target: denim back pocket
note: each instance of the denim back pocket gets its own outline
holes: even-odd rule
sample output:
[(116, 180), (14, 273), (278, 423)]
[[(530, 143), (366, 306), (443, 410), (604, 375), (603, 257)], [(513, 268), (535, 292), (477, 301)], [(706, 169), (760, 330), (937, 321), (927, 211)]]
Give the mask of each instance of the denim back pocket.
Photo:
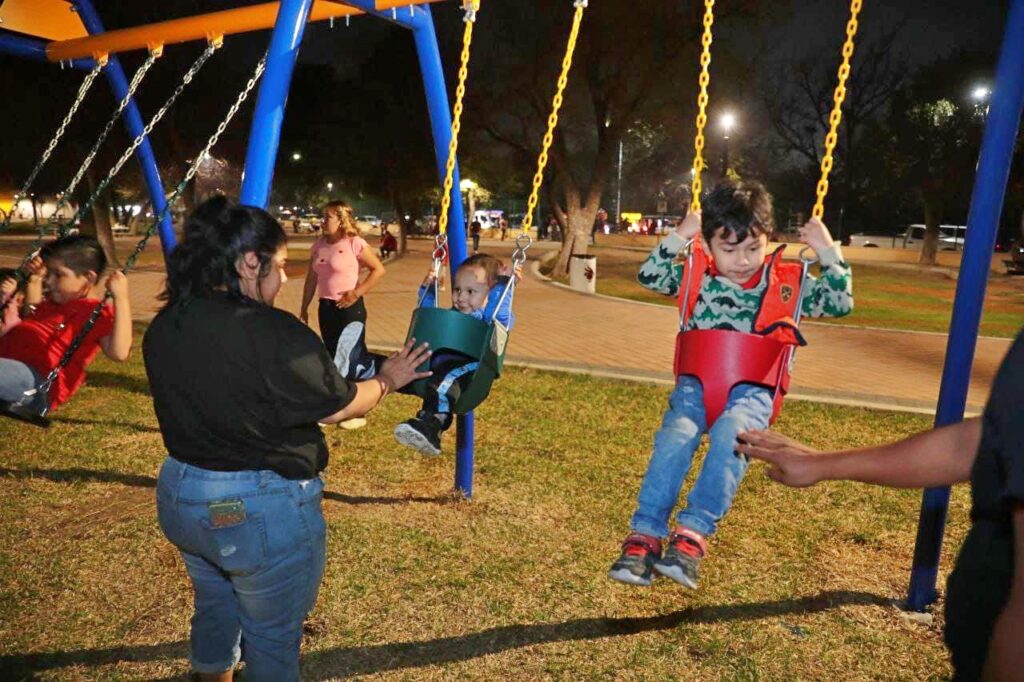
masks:
[(242, 521), (234, 525), (215, 527), (208, 518), (199, 518), (200, 523), (208, 540), (209, 560), (229, 574), (244, 575), (255, 573), (266, 565), (268, 556), (267, 535), (263, 515), (259, 513), (249, 513)]

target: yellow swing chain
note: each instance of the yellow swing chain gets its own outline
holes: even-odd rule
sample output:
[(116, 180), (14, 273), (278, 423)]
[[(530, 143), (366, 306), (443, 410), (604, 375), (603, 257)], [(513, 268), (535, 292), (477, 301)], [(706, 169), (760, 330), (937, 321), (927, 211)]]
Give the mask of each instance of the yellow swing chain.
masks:
[(558, 123), (558, 114), (563, 102), (564, 92), (567, 86), (568, 78), (584, 12), (588, 4), (588, 0), (574, 0), (575, 13), (563, 60), (555, 94), (552, 101), (552, 110), (548, 118), (546, 131), (543, 139), (541, 151), (538, 158), (537, 167), (532, 183), (532, 188), (528, 199), (526, 211), (522, 225), (523, 234), (528, 234), (532, 226), (533, 215), (537, 205), (545, 168), (547, 164), (554, 133)]
[(710, 80), (709, 68), (711, 59), (712, 29), (714, 18), (713, 11), (715, 0), (705, 0), (705, 9), (703, 17), (702, 51), (700, 58), (701, 71), (699, 78), (698, 113), (696, 119), (695, 153), (692, 171), (692, 181), (690, 211), (699, 211), (701, 207), (700, 199), (702, 188), (702, 172), (705, 167), (703, 152), (705, 145), (704, 129), (707, 122), (708, 87)]
[(452, 112), (451, 134), (438, 222), (438, 234), (439, 238), (446, 235), (451, 203), (451, 194), (454, 182), (454, 171), (456, 162), (458, 145), (458, 138), (461, 128), (461, 117), (463, 110), (463, 105), (473, 31), (476, 19), (476, 14), (480, 6), (480, 0), (466, 0), (463, 5), (465, 13), (464, 18), (465, 25), (463, 39), (455, 101)]
[(846, 95), (846, 83), (850, 73), (850, 64), (854, 51), (854, 43), (859, 24), (858, 18), (862, 5), (862, 0), (851, 0), (850, 17), (846, 26), (846, 37), (842, 50), (842, 61), (838, 70), (838, 81), (834, 93), (834, 105), (829, 118), (830, 129), (825, 139), (825, 146), (824, 153), (821, 163), (821, 175), (816, 188), (816, 202), (813, 207), (811, 214), (813, 218), (822, 219), (824, 212), (824, 203), (829, 187), (828, 177), (833, 166), (833, 152), (838, 140), (838, 130), (842, 115), (841, 108)]

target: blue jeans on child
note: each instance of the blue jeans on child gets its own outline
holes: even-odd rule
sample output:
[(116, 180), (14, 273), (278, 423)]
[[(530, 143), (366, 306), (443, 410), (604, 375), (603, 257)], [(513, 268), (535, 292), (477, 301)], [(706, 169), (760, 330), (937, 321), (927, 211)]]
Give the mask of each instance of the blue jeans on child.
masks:
[[(25, 398), (25, 392), (37, 387), (42, 382), (41, 378), (33, 368), (23, 362), (6, 358), (0, 358), (0, 400), (13, 403), (17, 403)], [(41, 413), (45, 405), (46, 398), (41, 393), (24, 401), (23, 405), (28, 408)]]
[[(160, 472), (157, 490), (158, 520), (165, 535), (179, 549), (194, 588), (194, 613), (191, 623), (191, 661), (194, 672), (213, 673), (228, 671), (244, 656), (246, 680), (284, 682), (299, 680), (299, 653), (304, 619), (315, 603), (326, 561), (326, 528), (321, 509), (323, 486), (321, 479), (288, 480), (271, 471), (221, 472), (198, 468), (168, 456)], [(210, 503), (240, 501), (244, 512), (239, 504), (226, 516)]]
[[(638, 495), (638, 507), (630, 522), (633, 531), (656, 537), (666, 537), (669, 533), (668, 520), (678, 500), (682, 484), (690, 468), (694, 454), (707, 427), (701, 382), (693, 377), (681, 375), (669, 399), (669, 408), (655, 437), (651, 458)], [(734, 451), (738, 433), (746, 430), (767, 428), (772, 411), (772, 392), (766, 388), (750, 384), (739, 384), (730, 391), (724, 411), (709, 430), (710, 446), (701, 470), (683, 508), (677, 516), (677, 523), (706, 536), (715, 533), (717, 523), (729, 509), (740, 482), (748, 466), (748, 460)]]

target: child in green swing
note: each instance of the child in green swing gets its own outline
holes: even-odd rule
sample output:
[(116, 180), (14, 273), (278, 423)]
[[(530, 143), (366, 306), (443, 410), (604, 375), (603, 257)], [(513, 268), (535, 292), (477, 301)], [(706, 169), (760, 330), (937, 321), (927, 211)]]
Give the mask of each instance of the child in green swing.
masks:
[[(773, 409), (772, 390), (753, 384), (739, 384), (730, 391), (725, 408), (714, 424), (707, 424), (701, 383), (697, 378), (685, 375), (679, 377), (661, 427), (655, 435), (651, 458), (638, 495), (638, 504), (620, 555), (607, 574), (614, 580), (635, 585), (650, 585), (655, 572), (696, 590), (699, 564), (707, 549), (706, 538), (715, 532), (718, 523), (728, 511), (749, 461), (735, 453), (738, 432), (767, 428)], [(782, 262), (783, 246), (768, 255), (766, 246), (774, 224), (771, 196), (760, 183), (726, 181), (714, 188), (703, 202), (703, 212), (693, 212), (657, 246), (639, 270), (638, 279), (643, 286), (670, 296), (685, 290), (683, 277), (690, 278), (689, 300), (680, 302), (687, 321), (686, 329), (721, 329), (772, 336), (785, 343), (802, 344), (803, 340), (792, 319), (799, 299), (801, 266)], [(846, 316), (853, 308), (851, 271), (825, 225), (813, 217), (800, 230), (800, 240), (815, 251), (821, 266), (821, 277), (809, 279), (801, 305), (803, 316)], [(710, 446), (701, 470), (671, 533), (668, 522), (704, 431), (709, 434)], [(675, 258), (691, 238), (693, 242), (693, 272), (685, 272)], [(662, 539), (667, 537), (663, 555)]]
[[(441, 434), (451, 426), (453, 406), (471, 379), (479, 363), (474, 358), (448, 350), (437, 349), (431, 357), (430, 368), (433, 374), (427, 381), (427, 390), (422, 407), (416, 416), (399, 424), (393, 433), (397, 441), (426, 455), (439, 456)], [(452, 294), (453, 310), (486, 322), (494, 320), (510, 330), (514, 320), (511, 309), (513, 296), (504, 294), (514, 276), (517, 280), (521, 275), (520, 267), (511, 272), (498, 258), (484, 254), (476, 254), (464, 260), (455, 273)], [(421, 308), (436, 307), (435, 277), (432, 272), (424, 280), (418, 293)]]

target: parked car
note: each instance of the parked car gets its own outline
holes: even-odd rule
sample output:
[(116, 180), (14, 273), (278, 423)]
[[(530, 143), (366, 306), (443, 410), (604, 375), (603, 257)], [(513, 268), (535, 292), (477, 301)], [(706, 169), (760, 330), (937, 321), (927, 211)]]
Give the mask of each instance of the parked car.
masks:
[[(850, 236), (850, 245), (871, 248), (878, 247), (920, 249), (923, 244), (926, 230), (926, 226), (922, 224), (912, 224), (907, 226), (902, 233), (878, 234), (870, 234), (858, 233)], [(966, 237), (966, 226), (960, 225), (943, 224), (939, 226), (939, 250), (962, 250)]]

